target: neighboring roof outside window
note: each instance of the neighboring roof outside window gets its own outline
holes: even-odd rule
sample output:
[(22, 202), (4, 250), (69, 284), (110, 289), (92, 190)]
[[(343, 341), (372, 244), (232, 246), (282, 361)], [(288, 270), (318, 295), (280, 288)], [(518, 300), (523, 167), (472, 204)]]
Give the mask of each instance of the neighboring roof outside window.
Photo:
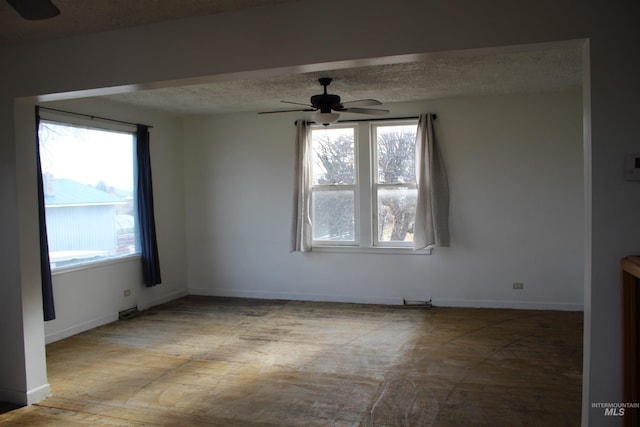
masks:
[(124, 198), (101, 190), (91, 186), (68, 179), (49, 179), (45, 185), (45, 207), (52, 207), (75, 206), (108, 205), (124, 204), (128, 201)]

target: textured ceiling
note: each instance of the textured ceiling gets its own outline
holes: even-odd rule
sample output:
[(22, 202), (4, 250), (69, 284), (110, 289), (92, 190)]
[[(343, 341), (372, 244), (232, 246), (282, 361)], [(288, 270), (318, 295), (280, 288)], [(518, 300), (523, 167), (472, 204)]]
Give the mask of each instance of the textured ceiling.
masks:
[(199, 15), (206, 15), (279, 3), (294, 2), (299, 0), (52, 0), (61, 12), (59, 16), (48, 20), (32, 21), (24, 20), (5, 0), (0, 0), (0, 46), (54, 38), (58, 38), (147, 24)]
[[(581, 87), (581, 50), (576, 48), (547, 48), (543, 50), (497, 50), (491, 53), (470, 51), (442, 54), (417, 62), (371, 66), (264, 78), (226, 80), (203, 84), (157, 89), (107, 96), (112, 101), (151, 108), (177, 114), (199, 114), (267, 111), (292, 108), (281, 100), (308, 104), (310, 96), (321, 92), (317, 79), (321, 77), (334, 77), (328, 92), (340, 95), (343, 101), (374, 98), (386, 104), (449, 97), (552, 91)], [(4, 0), (0, 0), (0, 46), (20, 44), (47, 39), (73, 36), (201, 15), (205, 15), (299, 0), (53, 0), (62, 13), (50, 20), (30, 21), (22, 19)]]
[(450, 97), (553, 91), (579, 88), (581, 84), (581, 49), (569, 49), (552, 49), (532, 51), (475, 54), (467, 52), (453, 53), (418, 62), (383, 65), (272, 77), (261, 79), (233, 80), (203, 84), (150, 90), (107, 96), (110, 100), (182, 114), (202, 114), (236, 112), (251, 112), (292, 109), (296, 107), (280, 102), (284, 100), (308, 104), (310, 96), (322, 92), (317, 79), (324, 76), (335, 78), (329, 87), (329, 92), (340, 95), (343, 102), (360, 99), (372, 98), (380, 100), (383, 104)]

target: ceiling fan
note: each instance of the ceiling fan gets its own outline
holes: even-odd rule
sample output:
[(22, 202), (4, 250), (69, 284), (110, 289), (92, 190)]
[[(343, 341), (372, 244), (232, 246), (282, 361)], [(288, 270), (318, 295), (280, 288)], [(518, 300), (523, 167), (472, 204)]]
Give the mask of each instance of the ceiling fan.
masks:
[(361, 108), (371, 106), (382, 105), (380, 101), (373, 99), (365, 99), (346, 102), (341, 102), (340, 96), (327, 93), (327, 87), (334, 79), (327, 77), (317, 79), (324, 90), (322, 94), (313, 95), (310, 99), (310, 104), (305, 104), (287, 101), (280, 101), (284, 103), (306, 106), (308, 108), (261, 112), (257, 114), (267, 114), (291, 112), (315, 112), (312, 116), (313, 120), (326, 126), (337, 121), (341, 112), (375, 115), (384, 115), (388, 113), (388, 110), (367, 108)]
[(8, 4), (12, 6), (25, 20), (39, 20), (52, 18), (60, 14), (60, 10), (53, 4), (51, 0), (6, 0)]

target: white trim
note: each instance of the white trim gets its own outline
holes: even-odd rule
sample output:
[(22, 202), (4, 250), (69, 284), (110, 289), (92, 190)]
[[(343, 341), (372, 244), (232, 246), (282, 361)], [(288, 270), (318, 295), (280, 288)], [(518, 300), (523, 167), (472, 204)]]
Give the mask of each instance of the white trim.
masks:
[(564, 303), (537, 301), (523, 301), (501, 300), (479, 300), (457, 299), (445, 299), (433, 298), (432, 302), (435, 307), (456, 307), (479, 308), (495, 308), (508, 309), (531, 310), (546, 310), (569, 311), (584, 311), (584, 304), (574, 303)]
[[(298, 293), (227, 289), (213, 289), (202, 287), (202, 288), (189, 288), (189, 295), (247, 298), (291, 300), (302, 301), (315, 301), (345, 303), (377, 304), (388, 305), (403, 305), (404, 298), (400, 297), (368, 297)], [(546, 302), (483, 300), (441, 299), (434, 298), (432, 302), (434, 307), (487, 308), (531, 310), (578, 311), (584, 311), (583, 304)]]
[[(45, 343), (49, 344), (107, 324), (117, 321), (119, 318), (119, 313), (110, 313), (110, 314), (58, 331), (45, 336)], [(187, 290), (181, 290), (138, 304), (137, 307), (140, 310), (145, 310), (150, 308), (188, 295), (189, 294)]]
[(39, 111), (41, 122), (46, 122), (75, 127), (100, 130), (135, 135), (137, 129), (135, 125), (117, 122), (97, 117), (86, 117), (82, 115), (71, 112), (55, 111), (49, 110), (43, 106)]
[(115, 201), (111, 202), (107, 202), (87, 203), (76, 203), (62, 204), (58, 204), (46, 205), (45, 208), (61, 208), (74, 207), (97, 206), (103, 206), (120, 205), (124, 205), (128, 203), (127, 201)]
[(75, 335), (118, 320), (118, 313), (112, 313), (107, 315), (61, 330), (45, 336), (45, 344), (49, 344)]
[(127, 262), (138, 261), (142, 258), (140, 252), (135, 254), (125, 255), (99, 260), (87, 262), (56, 268), (52, 268), (52, 276), (56, 276), (81, 270), (85, 270), (107, 266), (113, 264), (123, 263)]
[[(369, 142), (371, 141), (371, 129), (367, 122), (358, 123), (358, 139), (356, 142), (358, 156), (356, 160), (358, 175), (357, 176), (359, 200), (358, 201), (359, 242), (361, 247), (370, 247), (373, 245), (374, 223), (374, 211), (371, 192), (373, 176), (371, 155), (372, 156), (371, 146)], [(363, 159), (367, 161), (360, 161)]]
[(51, 396), (51, 391), (50, 384), (46, 383), (27, 392), (27, 404), (30, 405), (34, 404), (46, 399)]
[[(413, 242), (391, 242), (379, 241), (378, 236), (377, 194), (379, 188), (406, 188), (414, 191), (417, 187), (417, 183), (378, 183), (377, 138), (377, 132), (379, 128), (394, 126), (417, 126), (418, 119), (390, 119), (373, 122), (363, 120), (357, 123), (351, 122), (345, 122), (341, 125), (332, 126), (332, 129), (352, 129), (354, 138), (354, 161), (355, 171), (354, 184), (321, 185), (317, 184), (310, 184), (310, 192), (332, 190), (353, 191), (354, 197), (354, 240), (341, 241), (335, 240), (312, 240), (312, 252), (362, 253), (431, 255), (431, 249), (413, 251)], [(320, 125), (310, 125), (310, 134), (313, 139), (313, 132), (327, 129)], [(314, 163), (312, 160), (309, 165), (313, 176)]]
[(139, 303), (137, 307), (140, 310), (146, 310), (155, 306), (163, 304), (189, 295), (189, 292), (185, 289), (178, 291), (155, 298), (145, 302)]
[(380, 224), (379, 223), (378, 201), (379, 203), (378, 193), (381, 188), (406, 188), (409, 190), (416, 190), (416, 198), (417, 196), (417, 182), (408, 183), (392, 182), (379, 182), (378, 136), (380, 128), (389, 127), (409, 127), (414, 126), (417, 133), (418, 118), (414, 119), (400, 119), (396, 120), (392, 119), (386, 120), (383, 119), (369, 122), (363, 122), (368, 124), (369, 132), (369, 137), (368, 144), (370, 152), (370, 169), (371, 167), (369, 195), (370, 197), (371, 231), (372, 245), (376, 247), (402, 247), (413, 248), (413, 242), (381, 241), (378, 234)]
[(385, 254), (408, 255), (431, 255), (432, 251), (432, 248), (423, 249), (416, 251), (409, 247), (400, 247), (384, 246), (366, 247), (344, 246), (316, 246), (314, 241), (314, 245), (309, 253), (317, 252), (320, 253), (343, 253), (366, 254)]
[(351, 296), (296, 293), (246, 290), (213, 289), (207, 288), (190, 288), (189, 295), (213, 296), (224, 297), (249, 298), (279, 300), (314, 301), (319, 302), (354, 303), (369, 304), (398, 305), (403, 305), (403, 299), (399, 297), (365, 297)]
[[(360, 222), (360, 206), (359, 169), (360, 165), (359, 156), (359, 129), (357, 124), (351, 124), (335, 125), (328, 129), (325, 125), (310, 125), (309, 137), (311, 141), (310, 145), (309, 162), (310, 179), (309, 186), (311, 212), (310, 210), (311, 223), (315, 223), (313, 214), (315, 210), (313, 205), (314, 193), (324, 191), (350, 191), (353, 195), (353, 213), (354, 219), (353, 240), (315, 240), (313, 237), (314, 233), (312, 225), (312, 246), (316, 246), (327, 245), (331, 246), (350, 245), (359, 245), (361, 241), (359, 226)], [(314, 184), (314, 169), (315, 169), (313, 136), (314, 131), (320, 131), (335, 130), (342, 129), (352, 130), (353, 136), (353, 151), (354, 159), (353, 184)]]

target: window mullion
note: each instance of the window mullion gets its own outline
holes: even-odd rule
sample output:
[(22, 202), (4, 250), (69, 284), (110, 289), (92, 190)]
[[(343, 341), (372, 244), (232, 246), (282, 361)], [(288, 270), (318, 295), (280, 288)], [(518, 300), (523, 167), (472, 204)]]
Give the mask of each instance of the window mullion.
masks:
[(314, 190), (324, 191), (331, 190), (349, 190), (354, 191), (356, 188), (356, 186), (351, 184), (316, 184), (312, 186), (313, 191)]
[(369, 192), (371, 200), (370, 201), (370, 213), (369, 217), (371, 222), (370, 227), (371, 243), (371, 247), (378, 246), (378, 231), (379, 223), (378, 214), (378, 189), (379, 185), (378, 172), (377, 141), (377, 128), (374, 126), (369, 126), (370, 132), (369, 144), (371, 152), (370, 157), (371, 172), (370, 177), (370, 187)]
[(417, 186), (415, 182), (411, 182), (413, 183), (377, 183), (373, 185), (377, 188), (406, 188), (413, 189), (417, 188)]
[(368, 123), (359, 123), (357, 146), (358, 184), (358, 192), (359, 202), (358, 207), (359, 235), (359, 243), (361, 247), (370, 247), (373, 245), (372, 224), (372, 218), (371, 213), (372, 209), (371, 186), (372, 178), (371, 159), (372, 153), (370, 143), (370, 128)]

